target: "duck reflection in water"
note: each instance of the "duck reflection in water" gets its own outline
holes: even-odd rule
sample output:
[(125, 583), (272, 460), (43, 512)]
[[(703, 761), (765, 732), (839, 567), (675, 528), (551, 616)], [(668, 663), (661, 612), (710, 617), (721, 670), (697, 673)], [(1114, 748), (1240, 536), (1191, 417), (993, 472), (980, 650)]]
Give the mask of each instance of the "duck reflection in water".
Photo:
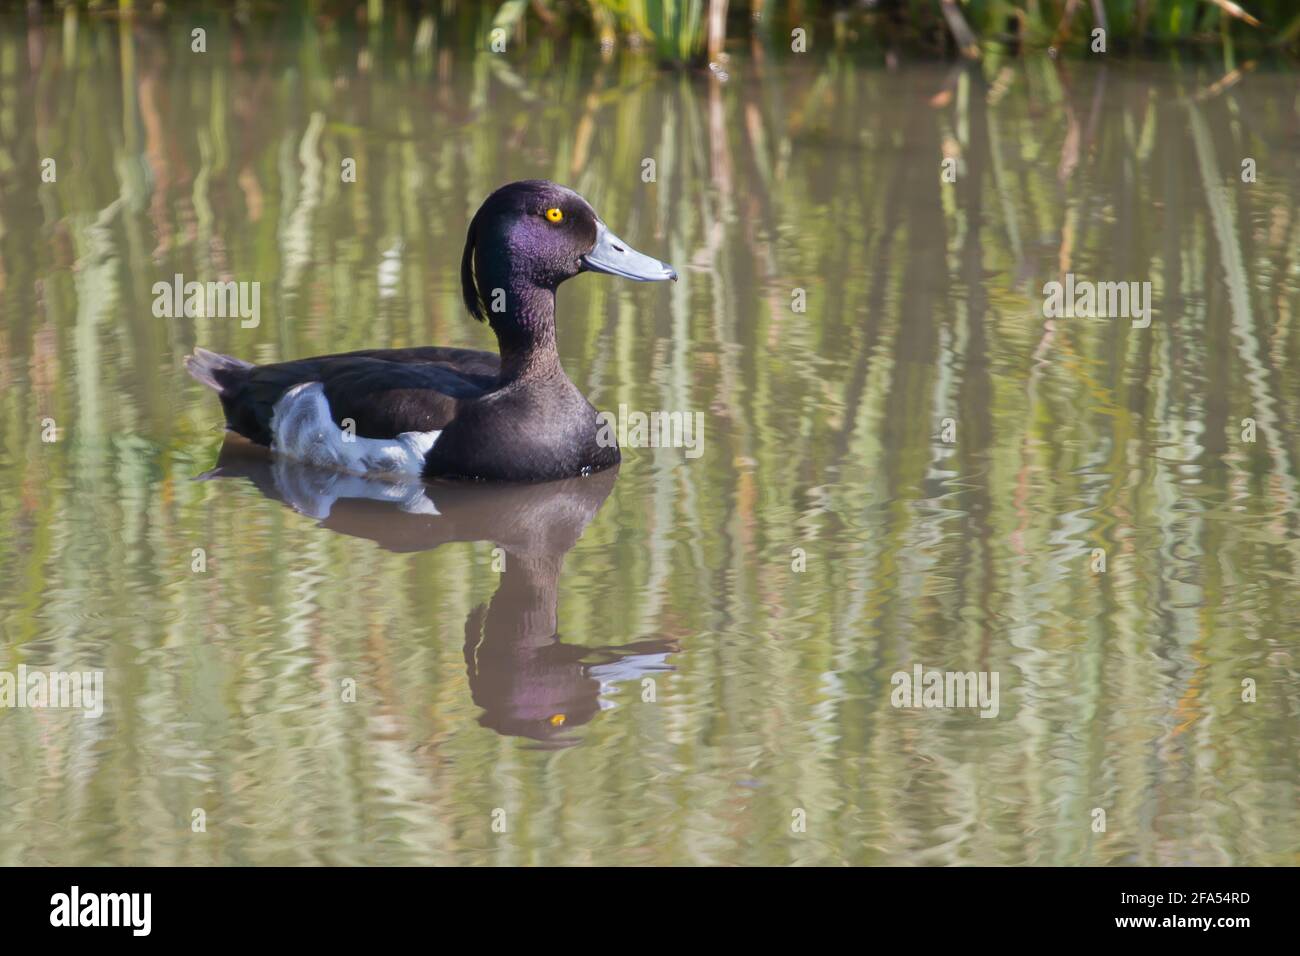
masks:
[(202, 478), (247, 478), (268, 497), (282, 502), (334, 532), (368, 539), (393, 552), (422, 552), (450, 542), (490, 541), (506, 552), (500, 584), (490, 601), (472, 611), (466, 621), (464, 653), (473, 702), (484, 710), (479, 723), (501, 734), (529, 738), (551, 748), (578, 743), (571, 731), (614, 705), (607, 697), (612, 685), (672, 669), (666, 658), (679, 649), (674, 641), (651, 639), (617, 647), (565, 644), (558, 635), (557, 589), (564, 560), (607, 497), (617, 476), (617, 467), (589, 476), (539, 484), (514, 485), (394, 483), (322, 470), (274, 456), (236, 437), (227, 437), (216, 466)]

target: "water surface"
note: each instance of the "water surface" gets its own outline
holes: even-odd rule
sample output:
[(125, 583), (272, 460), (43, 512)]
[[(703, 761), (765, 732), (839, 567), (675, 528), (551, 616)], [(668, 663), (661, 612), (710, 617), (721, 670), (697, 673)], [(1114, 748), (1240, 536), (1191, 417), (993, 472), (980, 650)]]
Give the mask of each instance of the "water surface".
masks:
[[(422, 45), (414, 22), (365, 38), (292, 16), (261, 29), (210, 23), (207, 54), (191, 54), (189, 22), (80, 17), (0, 24), (0, 669), (103, 670), (105, 713), (0, 708), (0, 864), (1294, 864), (1298, 861), (1300, 563), (1296, 423), (1300, 413), (1300, 108), (1294, 75), (1263, 64), (1216, 88), (1233, 63), (1014, 60), (973, 68), (736, 48), (725, 80), (543, 42), (496, 57), (453, 35)], [(682, 272), (671, 288), (585, 275), (561, 288), (558, 337), (564, 368), (599, 408), (703, 413), (704, 450), (628, 449), (618, 474), (531, 489), (435, 488), (419, 500), (380, 502), (223, 446), (218, 403), (180, 367), (195, 344), (262, 362), (362, 347), (493, 344), (461, 306), (457, 270), (468, 217), (497, 184), (548, 177), (580, 190), (621, 236)], [(891, 706), (891, 674), (916, 667), (999, 674), (999, 713)], [(1152, 320), (1044, 318), (1042, 288), (1064, 277), (1152, 283)], [(260, 320), (154, 317), (154, 284), (174, 277), (261, 282)]]

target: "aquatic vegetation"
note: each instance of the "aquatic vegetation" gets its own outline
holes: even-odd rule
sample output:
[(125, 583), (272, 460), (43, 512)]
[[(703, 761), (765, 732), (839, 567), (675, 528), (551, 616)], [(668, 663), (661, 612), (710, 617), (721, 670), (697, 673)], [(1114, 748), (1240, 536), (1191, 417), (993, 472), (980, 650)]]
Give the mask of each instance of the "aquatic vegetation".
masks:
[[(976, 58), (988, 47), (1089, 49), (1094, 28), (1103, 28), (1112, 47), (1214, 42), (1227, 46), (1237, 40), (1295, 48), (1300, 39), (1300, 12), (1287, 0), (1111, 0), (872, 0), (863, 3), (809, 2), (786, 4), (763, 0), (590, 0), (570, 6), (570, 15), (586, 11), (603, 36), (617, 31), (627, 37), (651, 39), (656, 52), (667, 61), (687, 63), (716, 59), (727, 41), (772, 43), (795, 27), (816, 28), (836, 45), (858, 42), (888, 47), (905, 46), (937, 52), (964, 53)], [(550, 0), (557, 11), (566, 7), (560, 0)], [(522, 16), (523, 4), (514, 5)]]

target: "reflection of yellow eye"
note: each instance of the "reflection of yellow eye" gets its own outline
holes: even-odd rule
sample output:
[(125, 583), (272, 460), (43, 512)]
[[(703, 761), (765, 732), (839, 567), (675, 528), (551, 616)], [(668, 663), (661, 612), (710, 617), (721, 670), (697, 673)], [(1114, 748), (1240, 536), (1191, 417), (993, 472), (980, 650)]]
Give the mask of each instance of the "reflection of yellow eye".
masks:
[(560, 223), (563, 219), (563, 213), (561, 209), (557, 208), (551, 208), (546, 211), (545, 215), (548, 220), (553, 223)]

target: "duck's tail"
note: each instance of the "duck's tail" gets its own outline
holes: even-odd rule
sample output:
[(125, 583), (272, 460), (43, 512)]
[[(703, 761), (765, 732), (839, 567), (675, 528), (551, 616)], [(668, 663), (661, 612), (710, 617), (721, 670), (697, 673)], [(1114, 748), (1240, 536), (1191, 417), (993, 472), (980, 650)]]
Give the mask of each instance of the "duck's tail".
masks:
[(196, 346), (194, 352), (184, 360), (186, 369), (192, 377), (220, 394), (232, 383), (232, 379), (238, 380), (239, 374), (253, 368), (253, 364), (236, 358), (207, 350)]

